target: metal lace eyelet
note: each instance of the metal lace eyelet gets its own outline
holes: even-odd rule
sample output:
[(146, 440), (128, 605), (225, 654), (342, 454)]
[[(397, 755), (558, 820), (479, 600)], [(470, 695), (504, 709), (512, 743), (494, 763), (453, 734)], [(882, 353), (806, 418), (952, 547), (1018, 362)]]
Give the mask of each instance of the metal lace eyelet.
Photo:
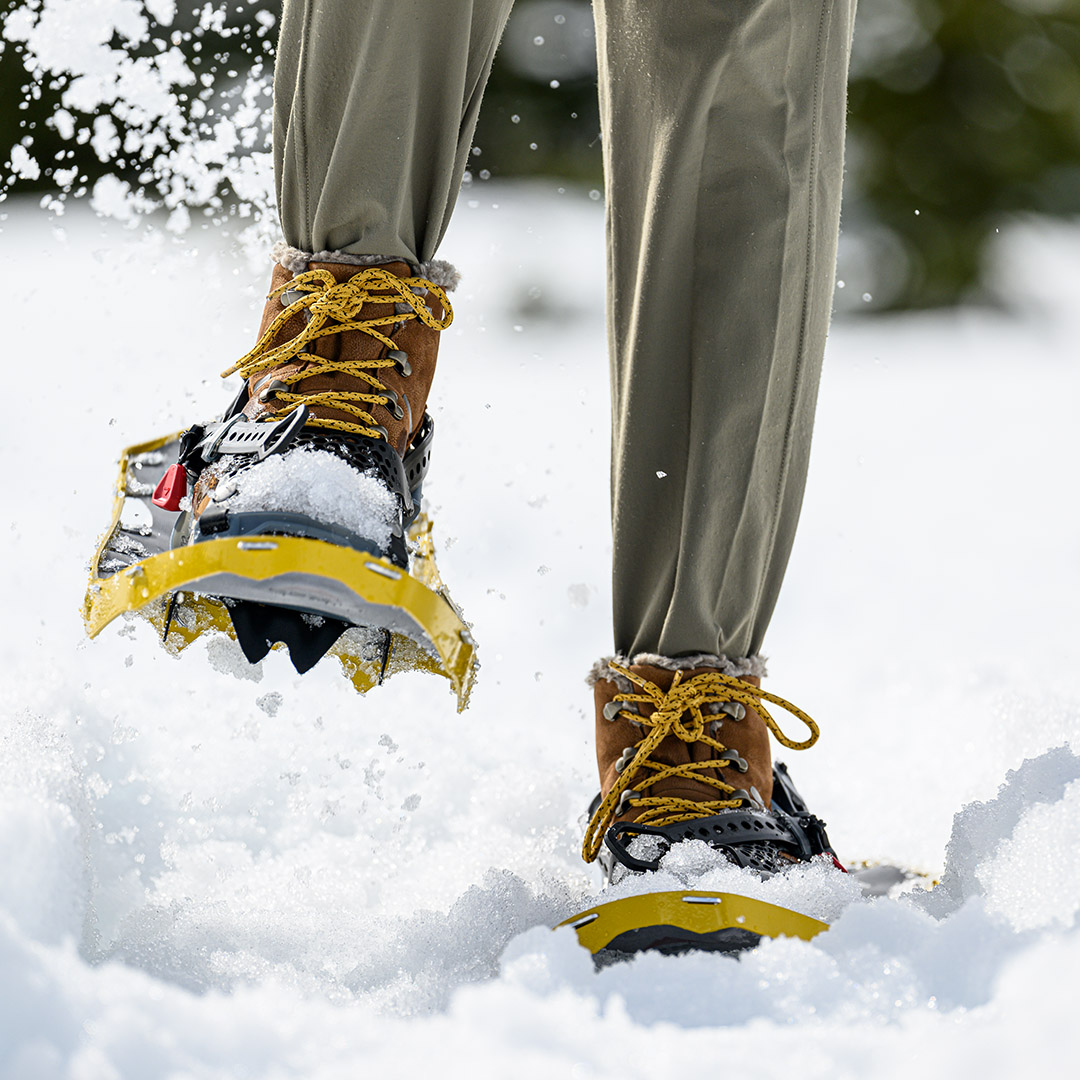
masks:
[[(608, 703), (604, 707), (603, 714), (606, 720), (612, 721), (616, 719), (619, 713), (640, 714), (639, 706), (637, 702), (621, 702), (613, 701)], [(636, 721), (629, 721), (639, 727), (642, 726)]]
[(737, 751), (729, 749), (718, 756), (717, 760), (726, 762), (737, 769), (741, 773), (747, 773), (749, 768), (748, 762), (740, 756)]
[(266, 403), (274, 400), (281, 391), (288, 392), (290, 385), (275, 377), (273, 373), (269, 373), (255, 386), (254, 393), (259, 403)]
[(628, 788), (623, 791), (615, 808), (615, 817), (619, 816), (624, 813), (628, 805), (634, 802), (640, 797), (637, 791), (632, 788)]
[(258, 401), (264, 404), (275, 400), (280, 392), (289, 390), (289, 385), (278, 379), (272, 379), (259, 388)]
[(395, 366), (402, 376), (407, 377), (411, 375), (412, 369), (408, 359), (408, 355), (404, 351), (395, 349), (388, 352), (387, 356), (394, 362)]
[(731, 716), (738, 721), (745, 718), (746, 712), (745, 706), (738, 702), (729, 701), (721, 703), (720, 711), (724, 712)]
[(633, 746), (628, 746), (623, 751), (619, 758), (615, 763), (615, 772), (620, 775), (633, 759), (636, 755), (636, 748)]
[(394, 419), (399, 421), (404, 418), (404, 411), (399, 402), (399, 398), (397, 394), (394, 390), (388, 388), (380, 391), (380, 395), (388, 399), (385, 406), (391, 413)]

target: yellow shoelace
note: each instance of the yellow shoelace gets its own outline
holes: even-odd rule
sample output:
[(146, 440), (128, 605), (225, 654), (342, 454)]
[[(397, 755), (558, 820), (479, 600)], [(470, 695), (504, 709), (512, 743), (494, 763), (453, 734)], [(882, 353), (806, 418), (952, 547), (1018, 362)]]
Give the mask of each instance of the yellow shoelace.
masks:
[[(650, 756), (664, 739), (672, 735), (687, 743), (704, 743), (719, 755), (729, 749), (708, 733), (710, 725), (720, 715), (706, 710), (707, 706), (734, 701), (757, 711), (780, 744), (799, 751), (810, 747), (818, 740), (819, 727), (807, 714), (780, 697), (739, 679), (712, 670), (684, 681), (682, 671), (677, 672), (667, 692), (613, 662), (611, 668), (641, 689), (639, 693), (618, 693), (612, 701), (626, 705), (645, 704), (655, 707), (651, 716), (640, 715), (628, 708), (615, 714), (639, 724), (646, 733), (634, 746), (635, 753), (591, 818), (584, 837), (582, 855), (586, 862), (592, 862), (598, 855), (606, 829), (612, 824), (624, 792), (632, 789), (639, 794), (632, 800), (635, 808), (644, 808), (634, 823), (662, 826), (713, 815), (721, 810), (740, 807), (741, 800), (726, 799), (738, 789), (706, 773), (723, 765), (715, 759), (666, 766), (650, 760)], [(700, 801), (669, 796), (640, 795), (659, 782), (675, 777), (692, 779), (717, 789), (719, 798)], [(783, 733), (765, 705), (766, 701), (783, 708), (806, 725), (811, 735), (803, 742), (794, 742)]]
[[(300, 274), (268, 295), (272, 299), (292, 290), (305, 294), (290, 304), (276, 317), (252, 350), (221, 374), (223, 378), (238, 372), (246, 381), (301, 357), (306, 362), (303, 370), (279, 378), (285, 388), (313, 376), (339, 372), (368, 384), (370, 392), (331, 390), (299, 395), (276, 387), (274, 397), (285, 406), (266, 419), (278, 420), (301, 405), (330, 407), (357, 417), (356, 422), (313, 418), (308, 425), (375, 437), (385, 437), (385, 431), (370, 412), (370, 407), (390, 405), (388, 389), (374, 373), (396, 365), (393, 358), (351, 360), (322, 358), (303, 350), (318, 338), (354, 331), (367, 334), (394, 351), (398, 346), (382, 329), (415, 319), (437, 332), (448, 328), (454, 318), (451, 305), (443, 289), (420, 277), (401, 278), (377, 266), (363, 269), (344, 282), (338, 282), (327, 269), (313, 269)], [(274, 342), (290, 319), (307, 311), (308, 322), (300, 334), (276, 346)], [(367, 319), (358, 318), (367, 304), (408, 306), (410, 310)], [(445, 312), (443, 319), (436, 319), (414, 287), (425, 289), (439, 299)]]

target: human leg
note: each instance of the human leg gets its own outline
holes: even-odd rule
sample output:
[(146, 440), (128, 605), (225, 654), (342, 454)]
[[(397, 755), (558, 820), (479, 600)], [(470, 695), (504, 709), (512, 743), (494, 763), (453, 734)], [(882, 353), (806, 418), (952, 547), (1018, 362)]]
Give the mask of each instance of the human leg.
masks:
[(726, 0), (721, 4), (697, 0), (671, 8), (644, 0), (603, 0), (597, 7), (608, 209), (609, 315), (612, 372), (615, 637), (620, 652), (709, 653), (743, 658), (759, 652), (786, 566), (802, 498), (818, 379), (831, 307), (841, 191), (847, 62), (855, 0)]
[[(285, 0), (275, 76), (275, 167), (284, 244), (278, 247), (272, 286), (255, 347), (229, 370), (240, 373), (245, 387), (224, 420), (236, 427), (212, 426), (204, 455), (191, 456), (194, 541), (266, 534), (301, 536), (380, 556), (399, 569), (410, 566), (406, 533), (417, 514), (433, 424), (426, 412), (441, 332), (453, 319), (447, 293), (457, 281), (453, 267), (431, 259), (450, 217), (468, 154), (482, 91), (512, 0), (466, 0), (452, 4), (391, 0)], [(285, 641), (299, 670), (311, 665), (335, 642), (325, 620), (314, 624), (308, 615), (327, 616), (336, 594), (317, 610), (293, 594), (250, 602), (252, 588), (228, 607), (238, 639), (250, 659), (257, 659), (277, 640)], [(391, 627), (410, 629), (390, 603), (374, 610), (349, 603), (338, 618), (341, 633), (349, 622), (385, 629), (384, 672)], [(277, 424), (289, 433), (266, 462), (252, 452)]]
[(280, 218), (286, 242), (302, 251), (394, 256), (418, 263), (432, 259), (447, 227), (466, 166), (482, 94), (513, 0), (456, 0), (452, 3), (433, 3), (428, 0), (284, 0), (274, 84), (274, 157)]
[[(597, 20), (608, 209), (607, 226), (613, 432), (614, 630), (621, 662), (599, 664), (595, 673), (597, 749), (602, 795), (587, 834), (584, 855), (595, 858), (608, 825), (624, 821), (661, 827), (749, 811), (746, 828), (773, 828), (761, 815), (785, 800), (774, 789), (768, 731), (795, 749), (813, 744), (816, 728), (801, 744), (779, 733), (768, 708), (781, 702), (760, 690), (760, 650), (790, 552), (802, 498), (820, 367), (831, 306), (841, 190), (846, 77), (855, 0), (729, 0), (722, 4), (696, 0), (673, 9), (641, 0), (597, 0)], [(805, 831), (787, 833), (779, 849), (800, 857), (828, 847)]]

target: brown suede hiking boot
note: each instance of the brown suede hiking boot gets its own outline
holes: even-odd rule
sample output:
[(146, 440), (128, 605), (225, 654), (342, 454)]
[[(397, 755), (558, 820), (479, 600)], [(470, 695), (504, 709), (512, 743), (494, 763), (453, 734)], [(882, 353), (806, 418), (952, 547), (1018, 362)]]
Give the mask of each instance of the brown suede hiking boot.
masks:
[[(206, 567), (221, 568), (200, 578), (206, 593), (224, 602), (237, 640), (250, 663), (259, 662), (277, 642), (284, 643), (298, 672), (311, 668), (351, 626), (372, 631), (378, 643), (380, 681), (387, 670), (394, 633), (425, 642), (431, 639), (420, 616), (406, 604), (397, 585), (358, 588), (359, 579), (373, 575), (383, 582), (400, 582), (411, 561), (406, 532), (419, 513), (434, 426), (425, 408), (435, 371), (439, 334), (454, 318), (445, 290), (456, 284), (457, 274), (447, 263), (429, 263), (417, 270), (404, 261), (349, 256), (313, 258), (291, 249), (274, 251), (278, 259), (256, 346), (223, 374), (241, 374), (241, 391), (220, 421), (190, 427), (179, 439), (178, 459), (154, 490), (153, 505), (177, 514), (170, 538), (171, 549), (217, 541), (201, 550)], [(234, 573), (223, 565), (237, 552), (281, 552), (284, 547), (303, 556), (284, 573), (269, 554), (256, 572), (248, 554), (233, 561), (246, 571)], [(326, 549), (324, 543), (348, 548), (378, 560), (357, 560)], [(167, 621), (181, 600), (173, 596)], [(321, 542), (297, 547), (296, 539)], [(290, 538), (286, 546), (268, 537)]]
[[(832, 855), (822, 823), (808, 813), (782, 766), (772, 767), (769, 731), (786, 747), (805, 750), (817, 740), (818, 728), (805, 713), (760, 688), (760, 677), (726, 673), (744, 669), (715, 657), (697, 657), (682, 663), (652, 656), (635, 658), (638, 662), (603, 661), (593, 672), (596, 707), (596, 748), (601, 787), (582, 846), (586, 862), (599, 858), (610, 880), (618, 865), (630, 870), (656, 870), (665, 851), (682, 840), (699, 839), (722, 851), (731, 862), (767, 874), (822, 853)], [(779, 705), (808, 725), (810, 737), (798, 744), (781, 733), (765, 702)]]
[[(439, 333), (452, 323), (452, 309), (443, 287), (399, 260), (375, 265), (310, 261), (298, 272), (296, 260), (276, 267), (256, 346), (224, 374), (240, 373), (245, 380), (239, 396), (220, 423), (198, 430), (188, 459), (197, 476), (192, 494), (192, 538), (281, 532), (327, 540), (388, 557), (398, 566), (408, 565), (403, 532), (419, 510), (419, 485), (427, 465), (432, 422), (425, 409), (436, 366)], [(448, 288), (457, 276), (446, 263), (431, 264)]]
[(247, 375), (249, 398), (241, 412), (250, 419), (264, 419), (304, 402), (309, 412), (308, 426), (380, 436), (402, 457), (420, 428), (435, 371), (439, 334), (453, 320), (449, 302), (441, 287), (415, 274), (405, 261), (363, 267), (344, 263), (310, 262), (306, 271), (295, 275), (280, 264), (276, 265), (255, 349), (230, 369)]

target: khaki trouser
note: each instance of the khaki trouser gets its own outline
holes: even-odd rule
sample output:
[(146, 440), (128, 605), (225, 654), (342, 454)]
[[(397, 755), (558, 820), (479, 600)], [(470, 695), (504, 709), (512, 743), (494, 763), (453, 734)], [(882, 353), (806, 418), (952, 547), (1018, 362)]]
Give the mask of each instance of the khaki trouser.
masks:
[[(802, 499), (821, 362), (831, 309), (841, 189), (847, 65), (855, 0), (596, 0), (607, 214), (609, 324), (613, 425), (614, 631), (619, 652), (754, 654), (760, 649), (788, 561)], [(285, 0), (275, 84), (275, 162), (285, 240), (299, 248), (430, 259), (441, 241), (458, 193), (487, 76), (513, 0)]]

